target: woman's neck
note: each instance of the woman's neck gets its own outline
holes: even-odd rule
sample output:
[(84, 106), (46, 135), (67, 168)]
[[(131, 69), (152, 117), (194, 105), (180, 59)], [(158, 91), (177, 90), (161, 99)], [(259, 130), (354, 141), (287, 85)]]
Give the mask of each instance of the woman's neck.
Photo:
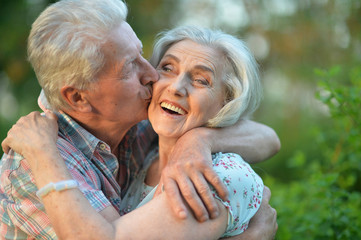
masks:
[(170, 154), (172, 152), (173, 148), (175, 145), (178, 138), (168, 138), (160, 136), (159, 137), (159, 157), (157, 161), (153, 162), (151, 166), (149, 167), (145, 181), (146, 184), (150, 186), (155, 186), (159, 183), (162, 171), (168, 163)]

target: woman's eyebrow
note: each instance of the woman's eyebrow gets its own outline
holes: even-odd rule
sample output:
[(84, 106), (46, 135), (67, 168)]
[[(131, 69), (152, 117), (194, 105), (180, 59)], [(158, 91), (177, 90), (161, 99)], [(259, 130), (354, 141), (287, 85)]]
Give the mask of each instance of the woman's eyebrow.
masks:
[(215, 73), (213, 69), (209, 67), (202, 65), (197, 65), (193, 68), (195, 69), (203, 71), (212, 73), (213, 76), (215, 76)]
[[(202, 65), (197, 65), (193, 68), (196, 69), (212, 73), (214, 76), (215, 74), (215, 73), (213, 69), (209, 67)], [(180, 59), (172, 54), (167, 54), (166, 56), (165, 54), (163, 58), (170, 58), (174, 60), (178, 63), (180, 62)]]
[(178, 63), (180, 62), (180, 59), (177, 57), (171, 54), (168, 54), (163, 57), (164, 58), (172, 58), (174, 60)]

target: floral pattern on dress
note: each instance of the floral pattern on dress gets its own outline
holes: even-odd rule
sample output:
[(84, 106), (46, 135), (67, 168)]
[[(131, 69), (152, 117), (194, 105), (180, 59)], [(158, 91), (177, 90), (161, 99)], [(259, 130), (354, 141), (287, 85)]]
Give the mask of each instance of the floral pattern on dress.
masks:
[(232, 153), (218, 153), (213, 155), (213, 167), (228, 189), (229, 194), (229, 200), (223, 201), (220, 199), (213, 187), (212, 189), (214, 196), (222, 202), (229, 212), (228, 226), (226, 232), (222, 237), (234, 236), (240, 234), (246, 230), (250, 220), (258, 210), (262, 200), (263, 188), (264, 187), (262, 179), (255, 173), (248, 163), (245, 162), (239, 155)]

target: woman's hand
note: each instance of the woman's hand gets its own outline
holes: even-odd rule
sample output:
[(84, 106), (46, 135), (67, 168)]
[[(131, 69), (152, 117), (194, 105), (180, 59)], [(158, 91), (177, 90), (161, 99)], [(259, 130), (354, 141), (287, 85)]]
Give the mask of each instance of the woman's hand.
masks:
[(57, 117), (53, 112), (47, 111), (43, 117), (39, 112), (33, 112), (19, 119), (16, 124), (12, 126), (8, 133), (6, 138), (2, 141), (2, 148), (5, 153), (9, 153), (10, 148), (11, 149), (26, 158), (30, 156), (36, 156), (38, 150), (42, 151), (48, 147), (56, 146), (56, 142), (58, 134), (58, 130)]

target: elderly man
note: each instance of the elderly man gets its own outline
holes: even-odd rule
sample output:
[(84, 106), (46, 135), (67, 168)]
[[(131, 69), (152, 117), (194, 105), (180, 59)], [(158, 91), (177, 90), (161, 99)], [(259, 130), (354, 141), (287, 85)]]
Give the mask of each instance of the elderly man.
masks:
[[(41, 86), (51, 107), (57, 113), (59, 129), (58, 149), (72, 176), (79, 183), (79, 188), (95, 210), (107, 220), (113, 220), (119, 217), (121, 197), (129, 184), (142, 167), (143, 160), (157, 137), (147, 121), (147, 109), (152, 93), (152, 85), (158, 78), (157, 71), (142, 57), (142, 44), (126, 21), (127, 9), (123, 2), (116, 0), (64, 0), (56, 3), (46, 9), (33, 24), (28, 43), (28, 56)], [(218, 130), (201, 128), (193, 130), (179, 140), (171, 163), (162, 174), (162, 183), (174, 212), (181, 218), (185, 218), (188, 213), (183, 203), (181, 193), (197, 218), (203, 221), (218, 216), (217, 206), (209, 191), (198, 191), (195, 189), (205, 189), (207, 181), (211, 183), (223, 197), (226, 197), (225, 189), (207, 162), (212, 151), (224, 151), (237, 152), (250, 162), (256, 162), (266, 159), (278, 151), (279, 141), (273, 130), (263, 125), (249, 121), (244, 121), (228, 129)], [(53, 239), (57, 237), (45, 212), (41, 199), (36, 196), (37, 187), (28, 164), (21, 155), (11, 151), (3, 156), (1, 163), (0, 213), (1, 219), (0, 235), (2, 239)], [(257, 218), (257, 227), (250, 227), (248, 234), (253, 238), (252, 233), (261, 229), (267, 222)], [(264, 207), (270, 209), (267, 200)], [(199, 181), (199, 176), (205, 179)], [(267, 232), (271, 228), (266, 226)]]

